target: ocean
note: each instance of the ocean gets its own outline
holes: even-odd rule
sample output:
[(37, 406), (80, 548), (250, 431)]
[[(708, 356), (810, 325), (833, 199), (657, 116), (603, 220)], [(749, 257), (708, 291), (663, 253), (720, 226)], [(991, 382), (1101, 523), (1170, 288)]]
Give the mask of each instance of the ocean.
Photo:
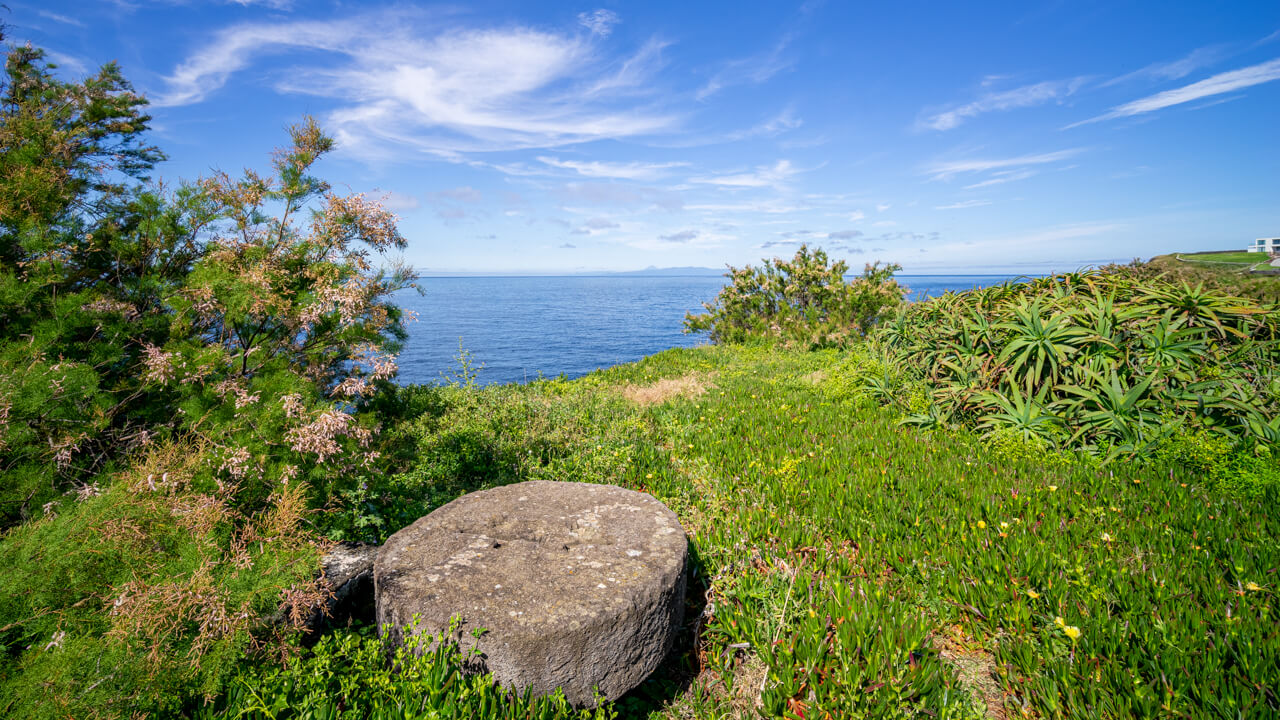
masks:
[[(668, 348), (693, 346), (707, 342), (705, 335), (689, 335), (682, 332), (684, 313), (701, 311), (703, 303), (711, 301), (726, 281), (722, 276), (540, 276), (532, 277), (424, 277), (417, 280), (425, 294), (410, 290), (398, 292), (394, 302), (418, 313), (418, 321), (408, 324), (409, 338), (400, 356), (400, 384), (439, 383), (459, 374), (459, 343), (478, 369), (476, 383), (522, 383), (542, 377), (579, 377), (597, 369), (632, 361)], [(897, 279), (910, 288), (912, 301), (944, 292), (993, 285), (1008, 279), (1005, 275), (940, 276), (899, 275)]]

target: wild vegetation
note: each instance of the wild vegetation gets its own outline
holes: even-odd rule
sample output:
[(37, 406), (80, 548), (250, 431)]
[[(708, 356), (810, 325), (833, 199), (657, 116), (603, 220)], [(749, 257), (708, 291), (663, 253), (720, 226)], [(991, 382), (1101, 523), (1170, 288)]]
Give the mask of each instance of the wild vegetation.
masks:
[(161, 154), (143, 141), (145, 103), (111, 65), (79, 84), (58, 80), (38, 50), (21, 46), (9, 52), (0, 90), (0, 405), (0, 644), (0, 715), (32, 717), (121, 717), (178, 713), (196, 698), (217, 696), (236, 663), (262, 649), (286, 649), (298, 623), (323, 599), (314, 574), (326, 535), (346, 535), (344, 499), (367, 479), (385, 471), (373, 398), (389, 385), (403, 317), (385, 298), (407, 280), (404, 271), (378, 272), (369, 255), (404, 246), (391, 214), (360, 196), (337, 195), (308, 171), (333, 143), (309, 121), (291, 130), (292, 145), (275, 154), (272, 174), (221, 175), (171, 189), (144, 180)]
[[(1184, 260), (1194, 256), (1182, 255), (1160, 255), (1147, 262), (1136, 262), (1130, 265), (1111, 269), (1124, 272), (1139, 280), (1160, 277), (1173, 281), (1184, 281), (1192, 285), (1203, 285), (1207, 288), (1221, 290), (1227, 293), (1253, 299), (1272, 306), (1280, 305), (1280, 279), (1273, 275), (1263, 275), (1244, 272), (1239, 264), (1228, 265), (1190, 262)], [(1255, 257), (1249, 260), (1256, 263), (1257, 254), (1246, 253)]]
[(871, 342), (853, 352), (843, 372), (852, 393), (874, 398), (903, 412), (906, 423), (927, 427), (963, 425), (1047, 451), (1081, 451), (1098, 460), (1166, 455), (1214, 473), (1231, 463), (1254, 468), (1254, 477), (1277, 480), (1271, 453), (1280, 441), (1280, 345), (1280, 313), (1255, 301), (1164, 278), (1136, 279), (1122, 272), (1091, 271), (1030, 280), (944, 296), (908, 307), (877, 330)]
[[(740, 270), (706, 314), (688, 319), (720, 344), (662, 354), (577, 379), (480, 388), (464, 352), (458, 377), (447, 386), (393, 386), (405, 318), (387, 297), (409, 281), (404, 268), (379, 269), (378, 254), (404, 245), (391, 214), (365, 197), (338, 194), (311, 173), (333, 143), (310, 121), (295, 127), (268, 174), (221, 175), (170, 189), (145, 179), (162, 155), (145, 141), (144, 102), (112, 66), (79, 84), (56, 79), (38, 49), (11, 49), (0, 91), (0, 717), (378, 718), (1067, 717), (1276, 717), (1280, 646), (1274, 608), (1280, 552), (1276, 473), (1277, 319), (1272, 288), (1213, 277), (1188, 283), (1145, 264), (1049, 278), (904, 305), (893, 267), (869, 266), (860, 279), (818, 250)], [(628, 697), (593, 711), (574, 711), (560, 698), (515, 698), (481, 676), (465, 675), (456, 646), (392, 653), (368, 626), (333, 629), (305, 648), (299, 625), (325, 598), (315, 573), (331, 540), (380, 540), (463, 492), (532, 478), (612, 483), (653, 494), (674, 509), (689, 532), (692, 563), (684, 628), (667, 665)]]
[(843, 261), (831, 261), (823, 250), (803, 245), (789, 262), (780, 258), (764, 261), (761, 267), (730, 268), (726, 276), (730, 281), (701, 314), (687, 314), (684, 324), (688, 332), (707, 332), (715, 343), (736, 343), (758, 341), (780, 341), (786, 345), (809, 349), (843, 345), (858, 341), (883, 318), (902, 303), (907, 291), (893, 280), (894, 273), (902, 268), (896, 265), (867, 264), (861, 277), (846, 280), (848, 265)]
[[(575, 380), (545, 380), (521, 386), (409, 388), (400, 391), (422, 414), (393, 430), (415, 446), (413, 466), (390, 479), (398, 506), (415, 516), (465, 491), (528, 479), (610, 482), (656, 495), (677, 512), (689, 533), (693, 563), (684, 627), (676, 650), (656, 676), (602, 713), (649, 718), (796, 717), (1270, 717), (1280, 710), (1271, 679), (1280, 674), (1280, 640), (1275, 633), (1275, 573), (1280, 559), (1274, 490), (1261, 497), (1225, 491), (1193, 466), (1156, 459), (1144, 464), (1065, 463), (1036, 451), (997, 456), (983, 439), (965, 430), (926, 431), (900, 424), (896, 415), (848, 392), (845, 351), (729, 345), (666, 352)], [(287, 698), (291, 711), (244, 717), (303, 717), (339, 696), (366, 706), (388, 688), (382, 665), (359, 671), (366, 684), (333, 670), (371, 630), (341, 630), (309, 656), (331, 690), (310, 697), (301, 678), (296, 691), (273, 671), (249, 669), (232, 684), (238, 694), (223, 718), (254, 706), (246, 697)], [(560, 712), (507, 709), (514, 717), (568, 717)]]

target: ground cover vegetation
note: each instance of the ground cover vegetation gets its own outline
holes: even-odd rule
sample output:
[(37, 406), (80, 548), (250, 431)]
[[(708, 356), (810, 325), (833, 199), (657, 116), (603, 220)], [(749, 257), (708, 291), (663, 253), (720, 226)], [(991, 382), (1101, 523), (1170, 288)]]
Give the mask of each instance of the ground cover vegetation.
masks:
[[(1240, 264), (1219, 264), (1187, 262), (1198, 255), (1172, 254), (1157, 256), (1146, 262), (1135, 262), (1123, 269), (1140, 279), (1161, 276), (1173, 281), (1185, 281), (1193, 285), (1203, 284), (1206, 288), (1222, 290), (1231, 294), (1250, 298), (1272, 306), (1280, 304), (1280, 282), (1273, 276), (1245, 272)], [(1243, 253), (1255, 256), (1250, 262), (1257, 263), (1258, 253)]]
[[(726, 345), (671, 351), (574, 380), (546, 380), (520, 386), (405, 388), (398, 391), (423, 412), (392, 430), (417, 446), (412, 466), (388, 480), (388, 502), (406, 517), (387, 521), (383, 534), (462, 492), (527, 479), (608, 482), (651, 493), (675, 509), (691, 536), (692, 573), (681, 640), (664, 667), (640, 688), (600, 713), (649, 718), (797, 717), (1270, 717), (1280, 710), (1273, 681), (1280, 671), (1280, 640), (1275, 631), (1275, 575), (1280, 557), (1274, 493), (1262, 497), (1225, 491), (1196, 468), (1159, 459), (1143, 463), (1065, 463), (1031, 454), (998, 458), (981, 436), (962, 430), (924, 430), (899, 423), (898, 415), (847, 391), (845, 350), (799, 351), (767, 346)], [(328, 700), (255, 669), (237, 677), (235, 701), (215, 707), (222, 717), (298, 717), (336, 696), (371, 704), (386, 677), (374, 666), (367, 684), (326, 669)], [(301, 666), (327, 668), (368, 640), (371, 629), (339, 630)], [(251, 692), (293, 712), (261, 713)], [(519, 717), (568, 717), (562, 709)]]
[[(1273, 717), (1279, 713), (1280, 641), (1274, 619), (1280, 528), (1267, 456), (1275, 447), (1275, 308), (1257, 293), (1162, 279), (1147, 265), (1057, 278), (905, 306), (891, 268), (873, 266), (852, 283), (820, 250), (738, 271), (706, 316), (690, 320), (722, 344), (668, 352), (578, 379), (481, 388), (464, 352), (456, 380), (440, 387), (391, 385), (404, 318), (386, 299), (407, 274), (375, 267), (377, 253), (403, 245), (390, 215), (363, 197), (337, 195), (310, 173), (332, 143), (310, 122), (297, 126), (267, 175), (216, 176), (172, 189), (142, 181), (160, 155), (144, 141), (144, 104), (112, 66), (80, 84), (57, 80), (36, 49), (10, 50), (0, 104), (0, 518), (0, 715), (20, 717), (381, 718), (1063, 717)], [(462, 670), (456, 647), (392, 653), (369, 627), (336, 628), (304, 648), (298, 626), (324, 598), (315, 571), (330, 540), (380, 540), (463, 492), (532, 478), (611, 483), (653, 494), (675, 510), (690, 533), (691, 572), (682, 637), (663, 669), (626, 698), (593, 711), (574, 711), (560, 698), (517, 698)], [(977, 348), (950, 356), (972, 321), (987, 328)]]

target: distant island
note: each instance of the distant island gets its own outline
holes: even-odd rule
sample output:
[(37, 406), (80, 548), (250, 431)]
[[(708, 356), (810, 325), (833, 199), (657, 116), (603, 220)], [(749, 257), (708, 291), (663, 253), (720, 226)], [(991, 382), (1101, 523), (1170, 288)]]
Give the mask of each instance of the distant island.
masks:
[(645, 269), (628, 271), (584, 271), (562, 272), (525, 272), (521, 273), (494, 271), (459, 271), (423, 270), (416, 273), (415, 278), (465, 277), (501, 277), (505, 276), (518, 277), (543, 276), (550, 277), (685, 277), (719, 277), (726, 273), (727, 269), (685, 266), (661, 268), (651, 266)]

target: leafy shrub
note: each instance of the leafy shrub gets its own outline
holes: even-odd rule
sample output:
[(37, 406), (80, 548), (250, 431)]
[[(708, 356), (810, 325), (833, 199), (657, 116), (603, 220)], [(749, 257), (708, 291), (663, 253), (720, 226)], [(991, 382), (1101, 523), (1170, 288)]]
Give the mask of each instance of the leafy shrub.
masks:
[(884, 362), (929, 383), (931, 404), (925, 413), (914, 409), (901, 396), (879, 390), (874, 374), (861, 374), (864, 391), (904, 410), (909, 424), (962, 424), (990, 433), (1012, 433), (1059, 448), (1088, 451), (1104, 458), (1154, 455), (1162, 444), (1181, 433), (1211, 433), (1234, 445), (1257, 442), (1273, 446), (1280, 438), (1280, 394), (1276, 393), (1277, 365), (1280, 360), (1280, 313), (1243, 298), (1155, 278), (1138, 280), (1124, 273), (1083, 272), (954, 293), (906, 307), (874, 333), (875, 346), (888, 355)]
[(846, 344), (859, 339), (902, 302), (907, 290), (893, 280), (894, 273), (902, 268), (896, 265), (867, 264), (861, 277), (848, 281), (844, 278), (849, 267), (844, 261), (830, 262), (823, 249), (811, 250), (803, 244), (792, 260), (765, 260), (762, 267), (731, 268), (726, 275), (732, 282), (722, 289), (714, 301), (705, 305), (706, 314), (687, 314), (685, 320), (685, 332), (709, 331), (711, 339), (719, 344), (759, 340), (776, 341), (807, 348)]
[(225, 719), (282, 720), (337, 720), (344, 718), (367, 720), (410, 720), (418, 718), (475, 720), (520, 719), (611, 720), (617, 715), (607, 703), (594, 710), (574, 710), (561, 693), (536, 699), (516, 696), (496, 685), (490, 675), (467, 674), (463, 668), (466, 659), (454, 642), (445, 641), (446, 634), (431, 638), (408, 632), (406, 645), (391, 650), (378, 638), (361, 631), (342, 631), (325, 636), (308, 652), (285, 667), (270, 665), (248, 668), (231, 682), (228, 694), (215, 707), (201, 710), (196, 716), (205, 720)]
[(1280, 459), (1275, 458), (1272, 446), (1254, 442), (1238, 443), (1229, 437), (1202, 431), (1176, 434), (1158, 449), (1156, 458), (1198, 472), (1218, 486), (1248, 495), (1265, 495), (1268, 491), (1280, 489)]
[(53, 79), (36, 49), (11, 50), (0, 92), (0, 387), (0, 523), (9, 530), (0, 538), (0, 715), (31, 717), (114, 717), (170, 713), (194, 697), (212, 698), (244, 655), (283, 647), (325, 595), (315, 576), (326, 530), (341, 536), (354, 525), (344, 503), (360, 502), (360, 488), (387, 471), (375, 408), (393, 376), (404, 316), (386, 298), (409, 281), (407, 268), (377, 269), (372, 256), (405, 246), (392, 214), (361, 195), (339, 195), (309, 172), (333, 143), (310, 119), (291, 130), (292, 145), (274, 155), (273, 174), (215, 175), (171, 192), (139, 181), (159, 154), (141, 143), (144, 103), (110, 65), (80, 85)]

